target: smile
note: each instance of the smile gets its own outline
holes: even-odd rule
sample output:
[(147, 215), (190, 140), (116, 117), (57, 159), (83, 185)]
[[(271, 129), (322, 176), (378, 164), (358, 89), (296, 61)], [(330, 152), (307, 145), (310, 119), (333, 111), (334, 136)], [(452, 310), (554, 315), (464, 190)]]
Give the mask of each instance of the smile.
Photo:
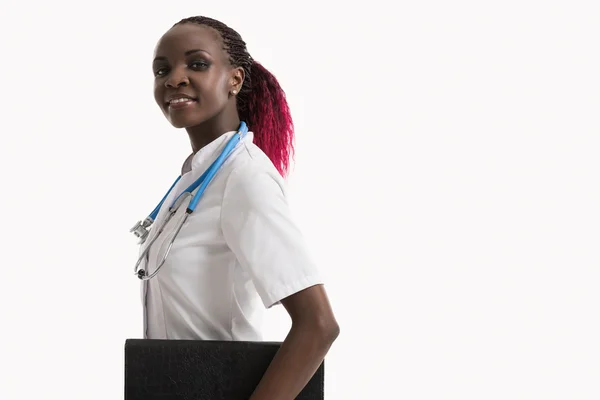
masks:
[(192, 105), (197, 102), (197, 100), (188, 98), (177, 98), (179, 99), (174, 99), (168, 102), (167, 104), (170, 109), (180, 109), (188, 107)]

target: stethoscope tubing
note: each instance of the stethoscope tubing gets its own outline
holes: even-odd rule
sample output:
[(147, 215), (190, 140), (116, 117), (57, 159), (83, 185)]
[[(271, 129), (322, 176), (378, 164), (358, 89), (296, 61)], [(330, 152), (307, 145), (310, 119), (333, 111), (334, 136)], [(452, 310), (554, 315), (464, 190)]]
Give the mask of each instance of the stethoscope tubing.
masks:
[[(134, 268), (134, 272), (140, 280), (145, 281), (153, 278), (160, 270), (165, 263), (167, 259), (175, 240), (190, 214), (194, 212), (197, 205), (203, 193), (227, 158), (230, 156), (237, 145), (248, 131), (246, 124), (242, 122), (238, 131), (228, 142), (222, 152), (206, 171), (174, 200), (168, 211), (168, 214), (159, 229), (138, 258)], [(186, 208), (185, 215), (177, 225), (174, 234), (170, 240), (166, 251), (155, 271), (148, 275), (146, 269), (139, 269), (140, 264), (148, 255), (151, 248), (154, 243), (162, 233), (165, 227), (176, 213), (187, 197), (190, 197), (197, 188), (197, 191)], [(155, 220), (164, 202), (170, 193), (181, 178), (181, 174), (175, 181), (160, 202), (145, 220), (132, 228), (130, 232), (135, 232), (136, 236), (141, 237), (140, 245), (144, 243), (148, 235), (148, 228)], [(143, 230), (144, 234), (140, 234)]]

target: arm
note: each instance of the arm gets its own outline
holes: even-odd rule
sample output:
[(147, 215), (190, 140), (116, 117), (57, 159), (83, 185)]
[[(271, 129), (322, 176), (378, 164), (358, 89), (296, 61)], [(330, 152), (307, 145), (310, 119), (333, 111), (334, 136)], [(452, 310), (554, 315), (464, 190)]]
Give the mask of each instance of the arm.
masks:
[(292, 320), (292, 326), (286, 338), (250, 399), (251, 400), (294, 400), (317, 370), (324, 358), (330, 347), (339, 334), (339, 328), (333, 314), (325, 291), (322, 285), (316, 285), (285, 298), (281, 302), (288, 312)]
[(232, 173), (226, 186), (221, 215), (223, 233), (228, 245), (251, 278), (265, 306), (270, 307), (280, 302), (287, 309), (292, 321), (292, 327), (250, 400), (294, 400), (316, 371), (338, 334), (339, 329), (332, 312), (320, 275), (300, 231), (294, 222), (289, 209), (280, 178), (273, 173), (246, 165)]

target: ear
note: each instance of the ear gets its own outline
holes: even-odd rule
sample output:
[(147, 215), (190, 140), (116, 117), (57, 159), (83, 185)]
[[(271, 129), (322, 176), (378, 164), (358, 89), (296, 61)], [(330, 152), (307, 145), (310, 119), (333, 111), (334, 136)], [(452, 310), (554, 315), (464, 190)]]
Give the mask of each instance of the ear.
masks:
[(237, 95), (240, 91), (242, 87), (245, 77), (245, 73), (242, 67), (236, 67), (231, 70), (231, 76), (229, 82), (229, 93), (232, 95)]

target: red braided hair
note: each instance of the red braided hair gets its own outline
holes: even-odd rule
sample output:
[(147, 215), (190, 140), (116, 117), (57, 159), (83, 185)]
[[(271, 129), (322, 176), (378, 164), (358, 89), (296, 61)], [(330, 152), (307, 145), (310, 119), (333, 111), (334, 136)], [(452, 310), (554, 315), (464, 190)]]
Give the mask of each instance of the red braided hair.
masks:
[(254, 134), (254, 142), (269, 158), (283, 177), (287, 175), (294, 152), (293, 142), (294, 138), (294, 126), (290, 111), (285, 94), (275, 77), (259, 63), (253, 60), (246, 48), (246, 44), (238, 33), (221, 22), (207, 17), (197, 16), (184, 19), (175, 24), (194, 23), (212, 28), (219, 33), (224, 43), (224, 49), (228, 54), (231, 65), (235, 67), (242, 67), (246, 75), (241, 89), (237, 97), (237, 107), (240, 119), (247, 123), (248, 127)]

